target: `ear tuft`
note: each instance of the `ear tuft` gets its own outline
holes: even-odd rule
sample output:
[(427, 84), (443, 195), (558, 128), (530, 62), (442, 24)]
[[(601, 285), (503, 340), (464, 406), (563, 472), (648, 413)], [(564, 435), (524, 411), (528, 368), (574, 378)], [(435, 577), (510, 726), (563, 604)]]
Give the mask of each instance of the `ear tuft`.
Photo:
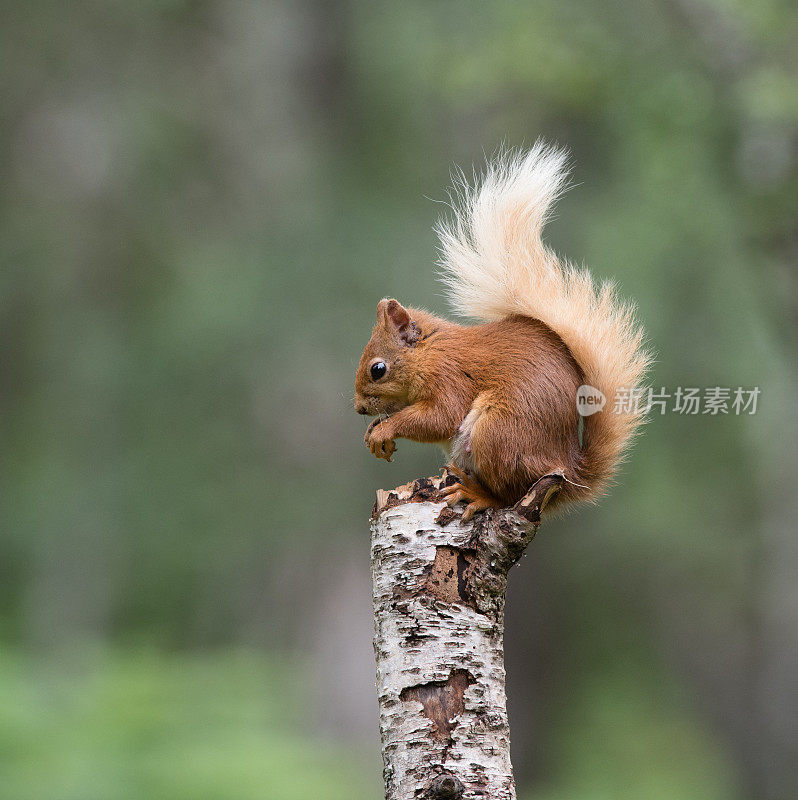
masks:
[(381, 301), (377, 309), (382, 312), (386, 326), (394, 331), (405, 345), (411, 346), (415, 345), (419, 338), (420, 332), (416, 324), (412, 319), (407, 309), (394, 299), (387, 299)]

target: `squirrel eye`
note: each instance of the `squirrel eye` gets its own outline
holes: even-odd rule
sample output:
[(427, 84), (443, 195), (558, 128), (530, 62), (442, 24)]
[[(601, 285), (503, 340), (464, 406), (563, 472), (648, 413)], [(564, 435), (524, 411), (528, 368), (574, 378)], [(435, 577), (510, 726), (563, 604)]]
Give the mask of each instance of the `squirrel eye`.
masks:
[(387, 371), (387, 365), (382, 361), (378, 361), (373, 364), (370, 369), (372, 380), (377, 381), (385, 375)]

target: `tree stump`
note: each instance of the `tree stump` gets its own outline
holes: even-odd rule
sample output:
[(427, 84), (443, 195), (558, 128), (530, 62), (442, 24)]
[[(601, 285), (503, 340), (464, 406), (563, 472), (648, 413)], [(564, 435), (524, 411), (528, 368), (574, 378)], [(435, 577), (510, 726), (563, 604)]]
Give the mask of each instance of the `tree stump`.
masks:
[(505, 591), (509, 569), (517, 562), (539, 527), (542, 509), (565, 481), (561, 473), (543, 476), (513, 509), (487, 511), (462, 525), (461, 514), (446, 505), (439, 491), (456, 480), (444, 472), (443, 477), (423, 478), (389, 492), (379, 490), (373, 514), (371, 558), (375, 623), (375, 651), (386, 800), (448, 800), (464, 799), (516, 800), (510, 757), (510, 737), (506, 708), (503, 645)]

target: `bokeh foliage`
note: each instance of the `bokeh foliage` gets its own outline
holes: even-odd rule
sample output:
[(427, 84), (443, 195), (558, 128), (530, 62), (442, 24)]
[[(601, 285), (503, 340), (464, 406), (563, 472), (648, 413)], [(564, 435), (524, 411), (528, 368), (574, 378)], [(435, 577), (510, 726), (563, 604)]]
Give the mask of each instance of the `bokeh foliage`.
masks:
[(794, 4), (778, 0), (437, 3), (179, 1), (57, 3), (44, 1), (3, 4), (0, 127), (0, 283), (2, 474), (0, 557), (0, 630), (6, 655), (0, 674), (0, 797), (367, 797), (380, 784), (369, 646), (367, 518), (374, 489), (438, 470), (434, 449), (401, 442), (394, 465), (373, 461), (361, 445), (363, 422), (351, 410), (352, 374), (380, 297), (392, 296), (445, 313), (431, 229), (455, 163), (468, 169), (501, 144), (523, 145), (542, 135), (572, 149), (575, 182), (549, 229), (549, 243), (636, 298), (658, 357), (654, 386), (761, 386), (756, 417), (655, 416), (610, 498), (546, 527), (511, 585), (507, 649), (514, 760), (523, 792), (533, 798), (793, 797), (798, 790), (796, 456), (789, 416), (796, 390), (796, 256), (798, 252), (798, 16)]

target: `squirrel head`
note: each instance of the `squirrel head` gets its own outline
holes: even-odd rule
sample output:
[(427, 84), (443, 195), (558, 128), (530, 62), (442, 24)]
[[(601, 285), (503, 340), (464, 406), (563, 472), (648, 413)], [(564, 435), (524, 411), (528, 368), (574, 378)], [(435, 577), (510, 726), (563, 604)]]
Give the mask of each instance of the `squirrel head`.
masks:
[(413, 313), (394, 299), (382, 299), (377, 308), (377, 321), (369, 341), (364, 350), (356, 373), (354, 405), (356, 412), (373, 416), (395, 413), (409, 404), (410, 372), (407, 361), (421, 336), (421, 328)]

